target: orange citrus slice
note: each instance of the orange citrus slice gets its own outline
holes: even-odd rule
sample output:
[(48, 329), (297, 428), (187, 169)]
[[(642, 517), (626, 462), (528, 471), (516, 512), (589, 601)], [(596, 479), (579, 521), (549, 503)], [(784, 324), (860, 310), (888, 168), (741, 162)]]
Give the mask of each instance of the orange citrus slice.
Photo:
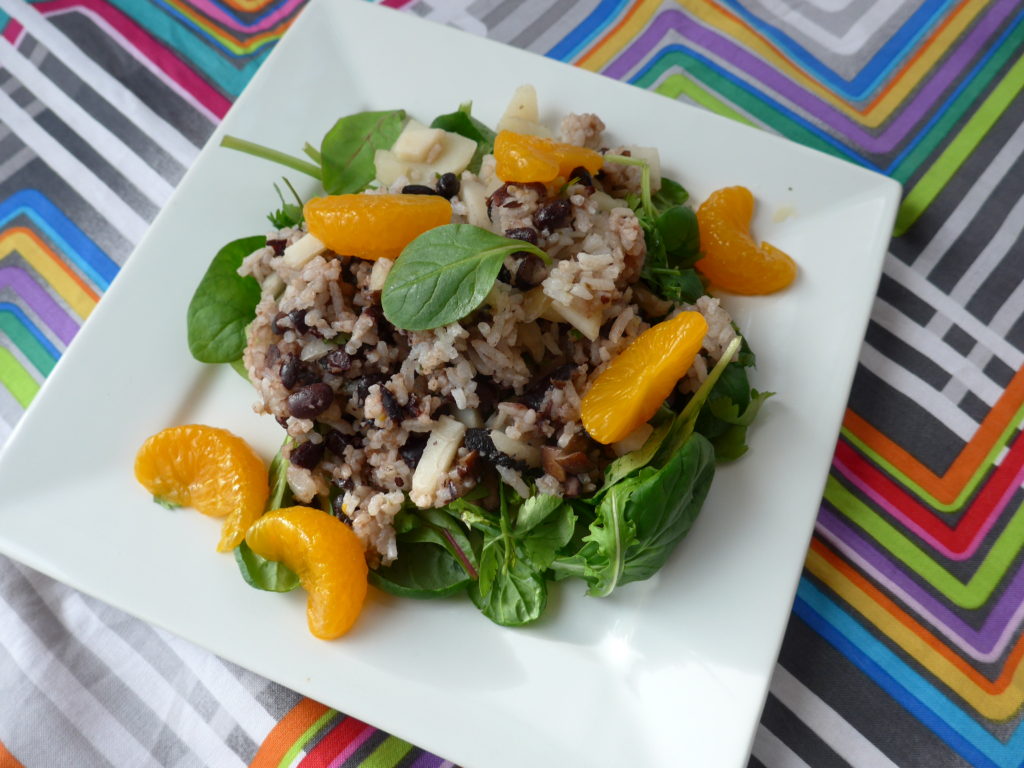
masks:
[(789, 255), (766, 242), (757, 245), (749, 230), (754, 208), (753, 194), (745, 187), (735, 186), (717, 190), (698, 208), (697, 215), (702, 250), (704, 255), (694, 266), (715, 285), (735, 293), (752, 295), (772, 293), (788, 286), (796, 278), (797, 266)]
[(307, 621), (311, 634), (322, 639), (333, 639), (347, 632), (358, 617), (366, 596), (368, 571), (361, 542), (353, 531), (338, 519), (320, 510), (298, 506), (273, 511), (264, 515), (251, 526), (246, 535), (246, 542), (255, 553), (269, 560), (283, 562), (298, 575), (302, 586), (308, 592)]
[(309, 199), (304, 206), (304, 213), (309, 232), (336, 253), (375, 261), (383, 257), (395, 259), (411, 241), (428, 230), (451, 222), (452, 211), (450, 202), (442, 197), (434, 195), (390, 194), (346, 194)]
[(684, 311), (647, 329), (619, 354), (595, 380), (582, 399), (581, 416), (584, 427), (593, 439), (603, 444), (610, 444), (622, 440), (653, 416), (681, 378), (687, 373), (701, 347), (708, 328), (706, 320), (698, 311)]
[(540, 137), (506, 131), (501, 131), (495, 139), (494, 154), (496, 162), (496, 173), (499, 179), (508, 182), (526, 183), (531, 182), (551, 182), (559, 177), (568, 178), (574, 169), (582, 167), (592, 174), (600, 170), (604, 161), (602, 155), (594, 150), (563, 143)]
[(207, 516), (226, 517), (217, 549), (222, 552), (232, 550), (240, 544), (249, 525), (262, 514), (268, 495), (267, 469), (263, 461), (245, 441), (226, 430), (202, 425), (187, 425), (166, 429), (147, 439), (137, 454), (134, 469), (136, 478), (157, 500), (181, 506), (190, 506)]

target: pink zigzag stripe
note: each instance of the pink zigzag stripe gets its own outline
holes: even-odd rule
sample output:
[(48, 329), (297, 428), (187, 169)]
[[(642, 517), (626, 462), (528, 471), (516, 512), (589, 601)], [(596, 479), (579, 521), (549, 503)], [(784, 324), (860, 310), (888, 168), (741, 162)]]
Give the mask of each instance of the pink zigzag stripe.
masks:
[(218, 119), (223, 118), (232, 103), (179, 59), (175, 54), (117, 9), (97, 0), (49, 0), (35, 5), (44, 14), (74, 11), (80, 11), (101, 19), (118, 33), (145, 58), (152, 62), (167, 80), (176, 84), (194, 98), (196, 102)]
[(246, 33), (262, 31), (273, 26), (303, 5), (306, 0), (290, 0), (274, 11), (252, 24), (245, 24), (230, 14), (221, 9), (219, 5), (208, 0), (190, 0), (189, 4), (193, 7), (224, 26)]

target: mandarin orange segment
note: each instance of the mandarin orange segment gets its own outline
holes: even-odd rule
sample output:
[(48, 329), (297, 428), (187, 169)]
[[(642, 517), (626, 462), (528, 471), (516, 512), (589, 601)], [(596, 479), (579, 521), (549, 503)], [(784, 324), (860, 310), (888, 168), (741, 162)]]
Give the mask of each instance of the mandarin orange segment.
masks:
[(652, 417), (679, 381), (688, 371), (701, 347), (708, 328), (706, 320), (699, 312), (685, 311), (646, 330), (618, 355), (596, 379), (582, 399), (581, 414), (583, 425), (593, 439), (604, 444), (611, 444), (623, 439)]
[(317, 509), (298, 506), (268, 512), (251, 526), (246, 535), (246, 542), (255, 553), (269, 560), (283, 562), (298, 575), (302, 586), (308, 594), (307, 619), (310, 632), (320, 639), (333, 639), (347, 632), (359, 616), (366, 596), (368, 571), (362, 544), (354, 532), (337, 518)]
[(346, 194), (309, 199), (303, 208), (309, 232), (336, 253), (375, 261), (383, 257), (395, 259), (411, 241), (428, 230), (450, 223), (452, 214), (451, 203), (444, 198), (434, 195), (378, 194)]
[(603, 165), (603, 156), (594, 150), (563, 143), (540, 137), (506, 131), (501, 131), (496, 137), (494, 148), (497, 177), (503, 181), (520, 183), (537, 182), (548, 183), (560, 177), (568, 179), (574, 168), (583, 167), (590, 173), (597, 173)]
[(134, 469), (137, 480), (158, 500), (182, 506), (189, 506), (206, 515), (225, 518), (218, 551), (231, 551), (240, 544), (249, 525), (262, 514), (269, 493), (267, 470), (263, 461), (243, 439), (226, 430), (202, 425), (187, 425), (166, 429), (147, 439), (137, 454)]
[(717, 190), (698, 208), (697, 215), (703, 257), (695, 263), (696, 268), (716, 286), (735, 293), (751, 295), (772, 293), (788, 286), (796, 277), (797, 267), (790, 255), (763, 241), (759, 247), (749, 231), (754, 208), (753, 194), (745, 187), (735, 186)]

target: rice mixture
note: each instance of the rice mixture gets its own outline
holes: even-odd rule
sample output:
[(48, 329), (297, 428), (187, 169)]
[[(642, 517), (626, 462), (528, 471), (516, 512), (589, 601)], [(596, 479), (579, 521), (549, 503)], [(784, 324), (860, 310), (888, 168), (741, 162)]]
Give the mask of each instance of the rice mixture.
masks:
[[(304, 227), (271, 232), (267, 244), (244, 260), (239, 273), (255, 277), (263, 290), (243, 360), (258, 394), (255, 411), (272, 414), (292, 438), (284, 449), (290, 486), (298, 502), (332, 499), (332, 509), (364, 542), (370, 563), (390, 564), (398, 553), (391, 521), (404, 504), (439, 507), (482, 484), (495, 499), (498, 477), (525, 497), (535, 492), (570, 497), (591, 495), (600, 485), (604, 467), (620, 453), (638, 448), (650, 431), (641, 429), (618, 445), (603, 446), (590, 439), (580, 424), (580, 397), (608, 362), (649, 326), (683, 309), (696, 309), (706, 317), (710, 329), (693, 367), (679, 385), (680, 394), (695, 390), (735, 335), (729, 317), (714, 298), (703, 296), (695, 306), (678, 307), (655, 296), (638, 280), (646, 252), (644, 232), (624, 198), (640, 191), (640, 168), (607, 163), (595, 176), (577, 168), (568, 187), (551, 196), (542, 184), (505, 184), (495, 177), (493, 156), (487, 155), (479, 173), (439, 179), (436, 191), (451, 200), (454, 222), (469, 222), (503, 235), (536, 244), (554, 259), (550, 268), (532, 253), (509, 256), (486, 302), (462, 321), (429, 331), (404, 331), (389, 324), (380, 307), (380, 292), (393, 261), (372, 262), (327, 252), (298, 265), (283, 257), (284, 249), (304, 235)], [(569, 115), (561, 125), (561, 142), (601, 149), (604, 124), (594, 115)], [(450, 460), (416, 471), (431, 435), (454, 446)], [(401, 180), (380, 192), (402, 192), (409, 180)]]

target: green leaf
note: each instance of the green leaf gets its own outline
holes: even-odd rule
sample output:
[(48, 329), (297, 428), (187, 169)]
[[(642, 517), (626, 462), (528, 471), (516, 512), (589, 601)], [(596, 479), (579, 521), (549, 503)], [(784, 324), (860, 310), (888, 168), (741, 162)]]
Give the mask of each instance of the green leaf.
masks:
[(251, 550), (245, 541), (240, 544), (234, 551), (237, 564), (244, 580), (251, 586), (257, 589), (276, 592), (288, 592), (299, 586), (300, 582), (298, 575), (282, 563), (265, 559)]
[(290, 203), (286, 201), (279, 187), (274, 183), (274, 187), (282, 206), (267, 216), (268, 219), (275, 228), (280, 229), (299, 226), (304, 220), (304, 214), (302, 200), (288, 179), (284, 178), (283, 180), (295, 199), (295, 203)]
[(369, 571), (369, 581), (372, 585), (397, 596), (421, 599), (429, 599), (449, 596), (463, 590), (471, 581), (462, 565), (444, 548), (436, 544), (407, 542), (401, 545), (400, 555), (391, 565)]
[(520, 626), (538, 619), (547, 604), (547, 587), (544, 577), (521, 558), (516, 558), (509, 566), (498, 568), (487, 592), (483, 593), (479, 581), (469, 584), (469, 594), (474, 603), (486, 616), (499, 625), (508, 626)]
[(513, 528), (513, 534), (521, 535), (529, 532), (544, 522), (557, 510), (565, 504), (561, 497), (544, 494), (537, 494), (524, 501), (517, 514)]
[(246, 345), (245, 328), (254, 317), (261, 293), (259, 285), (254, 278), (238, 276), (237, 270), (243, 259), (257, 249), (266, 246), (265, 236), (255, 236), (235, 240), (225, 246), (216, 254), (192, 297), (187, 312), (187, 334), (189, 349), (195, 359), (208, 363), (225, 363), (240, 359)]
[(392, 146), (402, 131), (406, 117), (404, 109), (358, 113), (338, 120), (324, 137), (321, 145), (322, 181), (325, 191), (330, 195), (356, 193), (366, 188), (375, 177), (374, 155), (377, 149), (387, 149)]
[(229, 135), (225, 135), (221, 141), (221, 146), (232, 149), (280, 164), (308, 175), (318, 180), (321, 180), (321, 168), (304, 160), (265, 146)]
[(156, 504), (168, 510), (175, 510), (181, 508), (181, 505), (159, 496), (153, 494), (152, 499)]
[(235, 360), (232, 360), (229, 364), (234, 371), (247, 382), (249, 382), (249, 376), (248, 371), (241, 357)]
[(673, 420), (667, 419), (655, 428), (642, 447), (626, 454), (614, 460), (605, 470), (605, 480), (599, 495), (624, 478), (650, 463), (672, 428)]
[(455, 112), (439, 116), (432, 121), (430, 127), (437, 128), (461, 135), (477, 143), (477, 147), (468, 167), (471, 172), (478, 173), (484, 156), (493, 152), (493, 146), (496, 135), (489, 127), (471, 115), (471, 102), (465, 102)]
[(713, 480), (715, 469), (714, 448), (700, 433), (695, 433), (663, 468), (641, 482), (634, 488), (627, 505), (626, 517), (635, 527), (635, 541), (627, 544), (626, 563), (619, 584), (647, 579), (663, 566), (681, 539), (688, 533), (702, 506)]
[(287, 480), (287, 470), (290, 462), (283, 455), (284, 448), (293, 442), (292, 437), (286, 437), (282, 446), (272, 460), (269, 469), (269, 496), (264, 510), (270, 511), (290, 506), (293, 500), (291, 489)]
[(396, 327), (407, 330), (426, 330), (446, 325), (466, 316), (480, 305), (492, 288), (507, 254), (518, 251), (527, 251), (537, 254), (550, 264), (550, 259), (544, 251), (524, 241), (507, 238), (468, 224), (448, 224), (428, 231), (415, 239), (405, 248), (388, 275), (382, 293), (382, 305), (385, 317)]
[(654, 206), (658, 211), (662, 211), (673, 206), (679, 206), (684, 204), (688, 201), (689, 197), (688, 191), (680, 184), (669, 178), (662, 176), (661, 181), (661, 186), (658, 192), (652, 195), (652, 202)]
[(558, 499), (560, 503), (553, 508), (540, 520), (535, 519), (529, 531), (518, 535), (517, 544), (519, 557), (528, 560), (538, 574), (545, 572), (557, 555), (571, 541), (575, 528), (576, 516), (568, 503)]
[(655, 225), (660, 234), (666, 252), (667, 266), (679, 269), (691, 268), (700, 257), (700, 238), (697, 218), (695, 213), (691, 208), (683, 206), (672, 206), (659, 215)]

